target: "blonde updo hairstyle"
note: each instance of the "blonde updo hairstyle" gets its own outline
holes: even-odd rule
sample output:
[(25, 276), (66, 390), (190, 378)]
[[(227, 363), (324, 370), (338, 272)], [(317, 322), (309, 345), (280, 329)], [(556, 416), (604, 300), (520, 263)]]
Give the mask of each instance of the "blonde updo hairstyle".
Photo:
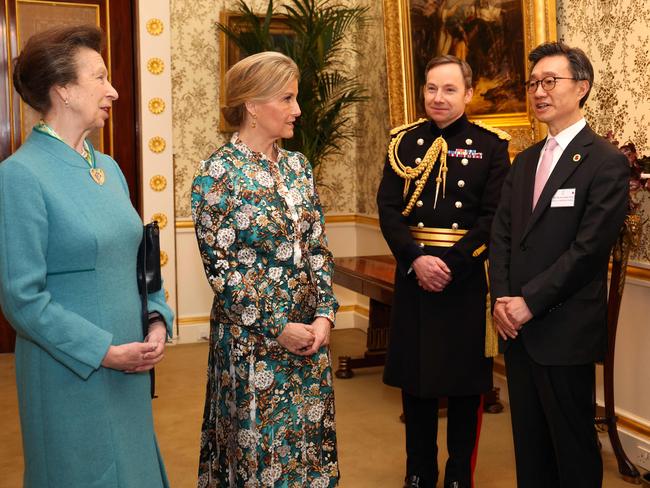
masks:
[(240, 126), (244, 120), (246, 111), (245, 102), (265, 102), (280, 94), (290, 81), (299, 79), (299, 69), (293, 60), (285, 55), (275, 51), (266, 51), (249, 56), (241, 60), (231, 67), (226, 74), (225, 81), (225, 91), (224, 104), (221, 109), (224, 116), (228, 123), (234, 126)]

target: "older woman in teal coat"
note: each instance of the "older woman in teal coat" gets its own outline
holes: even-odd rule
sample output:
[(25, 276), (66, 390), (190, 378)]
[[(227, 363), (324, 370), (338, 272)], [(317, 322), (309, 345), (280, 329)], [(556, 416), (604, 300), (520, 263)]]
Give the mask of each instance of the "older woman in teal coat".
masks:
[(24, 486), (28, 488), (69, 488), (166, 487), (168, 483), (153, 429), (148, 370), (162, 358), (167, 335), (171, 333), (173, 314), (166, 304), (163, 291), (149, 295), (150, 326), (147, 336), (143, 338), (136, 275), (136, 255), (142, 235), (142, 222), (130, 202), (125, 180), (115, 160), (94, 150), (86, 137), (91, 130), (103, 127), (113, 102), (119, 96), (107, 78), (107, 71), (100, 54), (101, 32), (93, 27), (74, 27), (47, 31), (30, 39), (15, 64), (14, 84), (21, 97), (44, 117), (21, 147), (0, 165), (0, 305), (17, 333), (15, 363), (25, 463)]

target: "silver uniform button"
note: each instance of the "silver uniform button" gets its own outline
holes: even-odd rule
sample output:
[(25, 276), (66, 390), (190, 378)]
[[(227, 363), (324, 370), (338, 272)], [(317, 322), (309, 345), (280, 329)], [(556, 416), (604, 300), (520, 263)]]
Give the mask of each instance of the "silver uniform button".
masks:
[(453, 223), (451, 227), (454, 230), (458, 230), (459, 226), (458, 223)]
[(463, 205), (461, 201), (456, 201), (455, 203), (455, 207), (459, 209), (462, 208)]
[(423, 228), (424, 226), (423, 222), (419, 222), (417, 225), (418, 228)]
[(459, 180), (457, 183), (458, 187), (462, 188), (466, 185), (465, 184), (464, 180)]
[(423, 203), (421, 200), (419, 200), (416, 202), (416, 206), (418, 207), (422, 207)]
[(467, 138), (465, 142), (466, 142), (467, 145), (471, 145), (473, 142), (473, 140), (469, 138)]
[(421, 163), (422, 159), (419, 157), (415, 159), (415, 163), (417, 164)]
[(423, 242), (420, 242), (419, 245), (420, 248), (423, 248), (425, 246)]
[(422, 146), (424, 144), (424, 140), (421, 138), (420, 137), (417, 141), (417, 145)]
[(461, 163), (463, 166), (467, 166), (469, 162), (467, 158), (463, 158), (461, 161)]

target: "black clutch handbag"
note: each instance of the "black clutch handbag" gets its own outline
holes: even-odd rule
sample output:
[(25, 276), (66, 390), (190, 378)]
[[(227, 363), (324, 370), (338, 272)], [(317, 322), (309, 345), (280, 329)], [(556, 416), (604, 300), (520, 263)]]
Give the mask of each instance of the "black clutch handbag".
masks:
[[(159, 228), (156, 220), (143, 226), (143, 236), (138, 250), (137, 263), (137, 277), (138, 289), (141, 300), (141, 319), (143, 334), (143, 339), (148, 334), (149, 322), (148, 302), (147, 295), (160, 290), (162, 285), (160, 258)], [(151, 385), (151, 398), (155, 398), (155, 373), (153, 367), (150, 371)]]

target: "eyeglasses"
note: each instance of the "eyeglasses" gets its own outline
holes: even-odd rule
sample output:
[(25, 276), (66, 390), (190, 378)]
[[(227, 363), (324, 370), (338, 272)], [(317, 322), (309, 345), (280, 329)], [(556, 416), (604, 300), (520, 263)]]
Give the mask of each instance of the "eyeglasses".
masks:
[(569, 77), (565, 77), (547, 76), (540, 80), (530, 80), (525, 82), (525, 86), (528, 93), (532, 94), (536, 92), (539, 85), (541, 84), (543, 90), (547, 92), (552, 90), (556, 87), (557, 80), (565, 79), (570, 80), (579, 81), (578, 79)]

